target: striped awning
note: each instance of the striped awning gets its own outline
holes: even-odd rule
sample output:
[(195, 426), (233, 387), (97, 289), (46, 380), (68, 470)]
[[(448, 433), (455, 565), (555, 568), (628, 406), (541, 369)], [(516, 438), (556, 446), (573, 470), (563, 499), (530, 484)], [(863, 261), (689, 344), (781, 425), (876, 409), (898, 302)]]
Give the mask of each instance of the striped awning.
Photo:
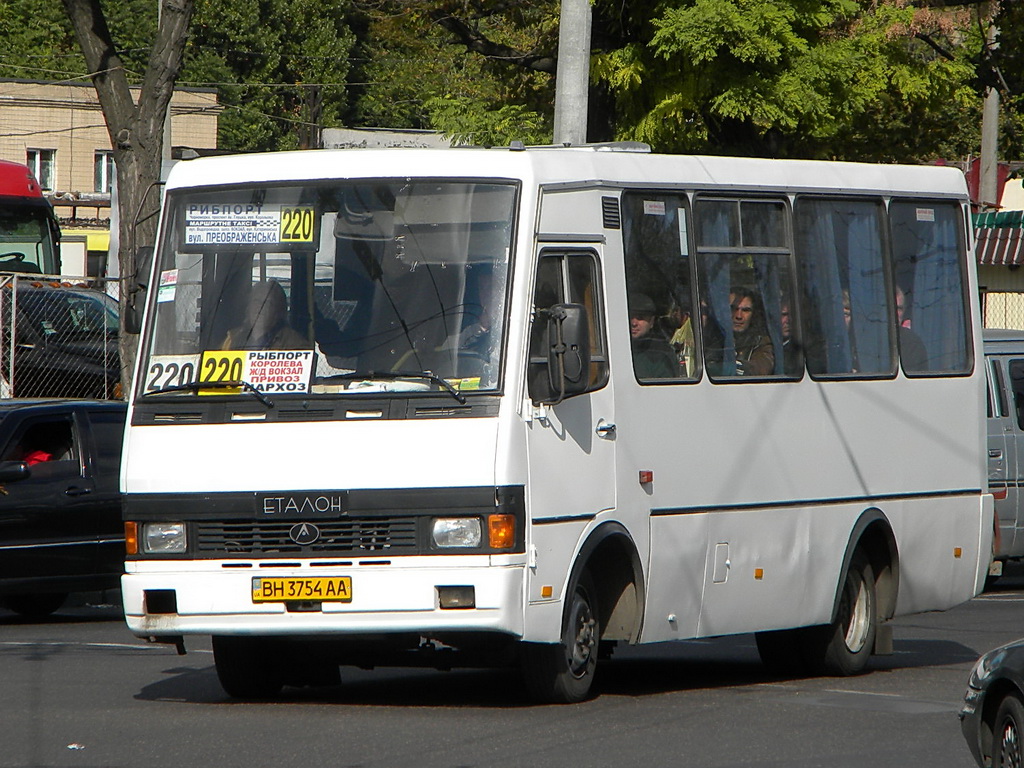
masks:
[(984, 265), (1002, 265), (1007, 266), (1024, 264), (1024, 211), (1003, 211), (975, 214), (974, 218), (976, 241), (976, 255), (978, 263)]

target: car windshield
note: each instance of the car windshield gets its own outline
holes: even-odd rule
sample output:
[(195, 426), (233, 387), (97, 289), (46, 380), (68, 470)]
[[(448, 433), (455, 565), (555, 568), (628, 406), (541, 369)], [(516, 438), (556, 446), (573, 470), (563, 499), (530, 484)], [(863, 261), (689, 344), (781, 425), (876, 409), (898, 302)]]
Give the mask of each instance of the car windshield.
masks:
[(83, 291), (59, 288), (49, 289), (30, 289), (19, 291), (19, 307), (24, 316), (32, 325), (35, 331), (43, 336), (63, 338), (103, 337), (118, 333), (118, 313), (116, 301), (100, 291)]
[(177, 396), (207, 394), (189, 383), (243, 381), (266, 393), (316, 395), (362, 392), (482, 391), (498, 388), (516, 185), (512, 183), (482, 183), (435, 180), (390, 181), (230, 188), (172, 193), (160, 258), (153, 325), (144, 354), (143, 394), (173, 389)]

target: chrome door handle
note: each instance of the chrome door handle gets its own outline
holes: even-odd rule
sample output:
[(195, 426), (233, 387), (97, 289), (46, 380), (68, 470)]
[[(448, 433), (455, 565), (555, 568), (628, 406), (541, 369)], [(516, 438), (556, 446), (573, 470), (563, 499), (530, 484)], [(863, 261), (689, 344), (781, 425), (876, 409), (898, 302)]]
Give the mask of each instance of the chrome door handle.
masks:
[(596, 433), (603, 438), (611, 438), (615, 436), (616, 430), (616, 424), (607, 422), (602, 419), (599, 422), (596, 428)]

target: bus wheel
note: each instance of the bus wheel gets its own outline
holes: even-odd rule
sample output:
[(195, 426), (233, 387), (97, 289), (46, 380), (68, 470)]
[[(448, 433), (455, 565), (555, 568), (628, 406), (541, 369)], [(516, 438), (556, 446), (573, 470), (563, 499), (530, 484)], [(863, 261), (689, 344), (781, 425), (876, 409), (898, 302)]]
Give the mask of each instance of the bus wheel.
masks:
[(281, 660), (278, 656), (279, 650), (261, 638), (214, 636), (212, 640), (215, 666), (220, 683), (230, 697), (244, 699), (264, 699), (274, 697), (283, 688), (283, 678)]
[(856, 675), (864, 671), (873, 649), (877, 626), (877, 612), (874, 575), (870, 562), (859, 548), (854, 554), (845, 577), (836, 619), (832, 624), (805, 630), (805, 656), (813, 671), (827, 675), (842, 676)]
[(594, 599), (596, 594), (588, 574), (583, 572), (569, 601), (563, 621), (562, 642), (557, 644), (523, 643), (521, 660), (524, 680), (531, 696), (538, 701), (553, 703), (574, 703), (586, 699), (590, 694), (595, 674), (600, 634), (600, 624)]

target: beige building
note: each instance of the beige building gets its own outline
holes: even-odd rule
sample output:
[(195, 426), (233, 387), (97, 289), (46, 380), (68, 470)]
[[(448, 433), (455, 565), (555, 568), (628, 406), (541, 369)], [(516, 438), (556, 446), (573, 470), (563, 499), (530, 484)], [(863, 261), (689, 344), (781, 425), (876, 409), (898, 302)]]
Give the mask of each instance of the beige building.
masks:
[[(29, 165), (54, 205), (64, 233), (64, 260), (67, 274), (87, 274), (77, 269), (76, 251), (90, 252), (95, 260), (105, 250), (109, 241), (110, 195), (114, 175), (112, 147), (96, 93), (90, 82), (60, 83), (0, 79), (0, 158)], [(171, 104), (170, 147), (203, 150), (216, 149), (218, 115), (221, 110), (214, 89), (179, 89), (174, 92)]]

